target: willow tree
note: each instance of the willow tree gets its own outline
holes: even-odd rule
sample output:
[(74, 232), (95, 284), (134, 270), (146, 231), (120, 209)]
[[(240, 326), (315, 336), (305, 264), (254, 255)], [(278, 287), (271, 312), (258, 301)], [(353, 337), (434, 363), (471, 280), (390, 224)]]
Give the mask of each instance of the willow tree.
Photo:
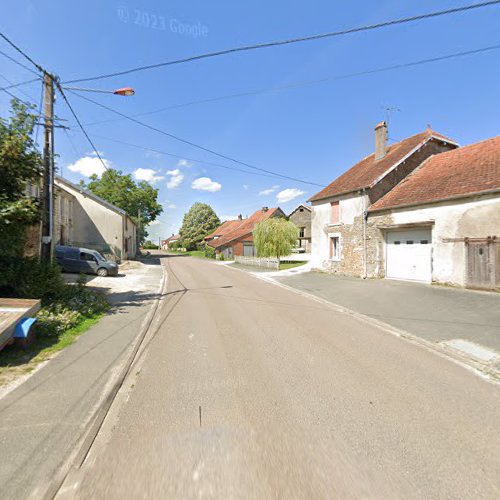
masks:
[(258, 223), (257, 223), (253, 231), (254, 246), (258, 257), (276, 257), (279, 259), (290, 254), (292, 249), (296, 244), (299, 233), (298, 227), (293, 223), (283, 218), (270, 218)]

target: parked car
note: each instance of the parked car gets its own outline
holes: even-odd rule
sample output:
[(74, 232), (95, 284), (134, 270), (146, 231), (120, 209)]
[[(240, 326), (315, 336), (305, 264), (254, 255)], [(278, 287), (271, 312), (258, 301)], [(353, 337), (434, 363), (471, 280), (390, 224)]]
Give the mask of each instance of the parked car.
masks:
[(75, 273), (96, 274), (101, 277), (110, 276), (116, 276), (118, 273), (118, 264), (112, 261), (106, 260), (104, 256), (95, 250), (80, 247), (62, 246), (56, 246), (55, 251), (56, 261), (63, 271)]
[(305, 248), (301, 247), (297, 247), (292, 249), (292, 253), (305, 253)]

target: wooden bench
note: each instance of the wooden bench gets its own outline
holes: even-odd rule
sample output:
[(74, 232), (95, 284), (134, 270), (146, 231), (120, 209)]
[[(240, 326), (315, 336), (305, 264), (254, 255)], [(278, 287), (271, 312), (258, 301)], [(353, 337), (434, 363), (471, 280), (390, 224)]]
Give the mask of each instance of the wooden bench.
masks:
[(16, 327), (22, 319), (32, 317), (37, 313), (40, 308), (40, 300), (32, 299), (20, 299), (0, 298), (0, 350), (6, 346), (14, 342), (14, 335)]

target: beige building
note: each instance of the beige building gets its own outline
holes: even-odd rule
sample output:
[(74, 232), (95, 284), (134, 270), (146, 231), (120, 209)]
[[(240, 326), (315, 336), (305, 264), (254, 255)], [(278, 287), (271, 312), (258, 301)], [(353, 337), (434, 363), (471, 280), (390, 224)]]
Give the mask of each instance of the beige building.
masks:
[(135, 224), (126, 212), (108, 202), (61, 177), (57, 176), (55, 180), (56, 190), (56, 195), (54, 207), (54, 236), (55, 244), (77, 246), (94, 249), (119, 259), (126, 260), (134, 258), (137, 252), (137, 233)]

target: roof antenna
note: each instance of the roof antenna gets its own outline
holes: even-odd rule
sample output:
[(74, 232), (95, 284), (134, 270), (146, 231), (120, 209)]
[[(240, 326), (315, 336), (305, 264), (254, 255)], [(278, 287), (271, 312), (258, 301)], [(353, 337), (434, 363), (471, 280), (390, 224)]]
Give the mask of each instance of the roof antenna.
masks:
[[(401, 112), (401, 109), (395, 106), (387, 105), (382, 105), (381, 107), (385, 112), (385, 121), (387, 125), (387, 128), (390, 134), (391, 130), (392, 114), (396, 112)], [(392, 139), (389, 135), (389, 140), (395, 140), (393, 139)]]

